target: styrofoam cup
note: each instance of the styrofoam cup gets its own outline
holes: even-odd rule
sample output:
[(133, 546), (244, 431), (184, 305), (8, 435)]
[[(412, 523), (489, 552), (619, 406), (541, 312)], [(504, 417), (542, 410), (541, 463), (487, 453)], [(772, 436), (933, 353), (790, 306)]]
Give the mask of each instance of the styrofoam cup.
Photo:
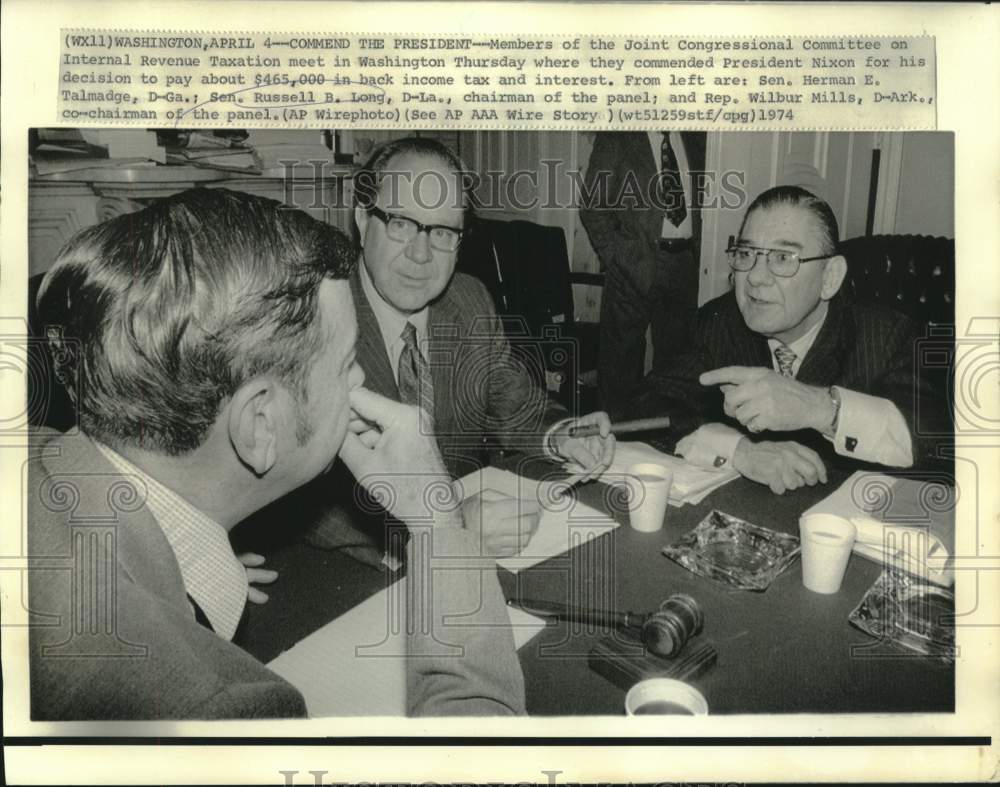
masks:
[(641, 532), (654, 532), (662, 529), (674, 473), (670, 468), (654, 463), (639, 463), (629, 466), (626, 481), (628, 489), (628, 503), (632, 528)]
[(628, 692), (625, 699), (625, 710), (627, 716), (648, 715), (682, 715), (703, 716), (708, 714), (708, 704), (704, 696), (692, 686), (676, 679), (664, 678), (650, 678), (636, 683)]
[(801, 516), (800, 523), (801, 558), (803, 583), (806, 588), (817, 593), (830, 594), (839, 592), (856, 536), (856, 527), (847, 519), (832, 514), (817, 513)]

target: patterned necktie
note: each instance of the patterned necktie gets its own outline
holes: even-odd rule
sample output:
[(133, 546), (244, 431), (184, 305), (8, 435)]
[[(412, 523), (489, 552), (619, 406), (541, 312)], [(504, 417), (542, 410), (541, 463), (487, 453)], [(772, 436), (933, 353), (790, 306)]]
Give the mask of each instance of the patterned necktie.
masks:
[(421, 407), (432, 420), (434, 415), (433, 385), (429, 365), (419, 351), (415, 326), (408, 321), (401, 335), (404, 342), (404, 346), (399, 358), (398, 367), (398, 385), (401, 401), (406, 404), (416, 405)]
[(661, 169), (658, 181), (658, 193), (661, 204), (667, 205), (666, 214), (669, 221), (676, 227), (683, 222), (687, 214), (680, 170), (677, 158), (670, 142), (669, 132), (663, 132), (663, 139), (661, 145)]
[(793, 370), (793, 365), (798, 356), (789, 348), (783, 344), (779, 344), (774, 350), (774, 355), (777, 361), (780, 372), (785, 377), (794, 377)]

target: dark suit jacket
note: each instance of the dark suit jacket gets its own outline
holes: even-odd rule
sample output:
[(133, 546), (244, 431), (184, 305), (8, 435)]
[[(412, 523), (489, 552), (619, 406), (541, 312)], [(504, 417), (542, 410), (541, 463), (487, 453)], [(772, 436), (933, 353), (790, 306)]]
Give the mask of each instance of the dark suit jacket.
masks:
[(28, 476), (29, 599), (37, 624), (30, 628), (31, 715), (34, 720), (133, 719), (191, 719), (304, 716), (306, 704), (297, 690), (244, 651), (196, 622), (192, 615), (177, 561), (162, 531), (143, 504), (145, 493), (139, 480), (124, 476), (111, 466), (86, 437), (42, 436), (37, 447), (45, 456), (30, 462)]
[[(598, 173), (609, 173), (604, 197), (595, 197), (590, 205), (581, 205), (580, 217), (604, 269), (612, 267), (636, 267), (648, 269), (655, 263), (658, 241), (661, 236), (663, 211), (654, 205), (649, 197), (661, 164), (654, 159), (647, 132), (602, 132), (597, 133), (589, 161), (586, 179), (588, 192), (599, 185)], [(683, 132), (682, 138), (690, 172), (695, 173), (705, 170), (705, 133)], [(695, 204), (686, 206), (691, 216), (695, 260), (698, 260), (698, 244), (701, 234), (701, 219), (697, 183), (688, 182)], [(643, 195), (638, 202), (627, 197), (637, 189)]]
[[(831, 300), (827, 317), (796, 378), (809, 385), (825, 386), (836, 385), (893, 401), (911, 429), (914, 464), (943, 455), (949, 441), (927, 435), (941, 432), (920, 427), (933, 421), (936, 428), (947, 418), (947, 409), (940, 392), (934, 391), (918, 374), (915, 325), (903, 315), (877, 306), (854, 303), (841, 293)], [(739, 310), (734, 293), (729, 292), (703, 305), (698, 314), (693, 348), (664, 367), (654, 368), (618, 413), (631, 417), (668, 413), (673, 419), (672, 433), (675, 441), (706, 422), (723, 422), (743, 430), (739, 423), (723, 414), (723, 397), (717, 386), (703, 387), (697, 380), (702, 372), (731, 365), (773, 368), (766, 338), (748, 329)], [(789, 433), (767, 433), (765, 439), (794, 440), (811, 447), (830, 460), (836, 456), (831, 444), (812, 429)]]

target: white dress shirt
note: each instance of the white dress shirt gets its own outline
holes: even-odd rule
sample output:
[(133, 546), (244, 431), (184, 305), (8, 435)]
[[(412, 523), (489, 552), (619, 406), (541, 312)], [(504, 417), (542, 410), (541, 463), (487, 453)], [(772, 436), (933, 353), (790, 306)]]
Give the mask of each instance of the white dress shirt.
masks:
[[(913, 464), (911, 436), (904, 418), (894, 403), (887, 399), (835, 386), (841, 401), (836, 431), (832, 436), (823, 434), (832, 443), (838, 454), (887, 466), (908, 467)], [(676, 451), (690, 462), (705, 466), (722, 466), (731, 464), (734, 453), (743, 433), (725, 424), (714, 423), (704, 425), (678, 442)], [(796, 355), (792, 368), (793, 377), (797, 376), (803, 361), (813, 345), (825, 321), (825, 317), (800, 338), (787, 345)], [(775, 339), (768, 339), (773, 369), (780, 374), (780, 369), (773, 351), (783, 343)], [(865, 440), (857, 439), (862, 434)]]
[(376, 318), (386, 349), (393, 375), (398, 385), (398, 371), (399, 359), (404, 348), (403, 330), (408, 322), (414, 325), (418, 347), (425, 360), (429, 361), (425, 347), (428, 327), (428, 306), (408, 316), (402, 314), (386, 302), (378, 292), (363, 261), (360, 261), (360, 277), (363, 290)]
[(219, 524), (106, 445), (94, 440), (95, 445), (114, 467), (123, 474), (135, 477), (146, 486), (146, 507), (163, 532), (175, 555), (186, 591), (204, 613), (216, 634), (230, 641), (239, 624), (248, 595), (248, 582), (245, 568), (232, 551), (227, 531)]

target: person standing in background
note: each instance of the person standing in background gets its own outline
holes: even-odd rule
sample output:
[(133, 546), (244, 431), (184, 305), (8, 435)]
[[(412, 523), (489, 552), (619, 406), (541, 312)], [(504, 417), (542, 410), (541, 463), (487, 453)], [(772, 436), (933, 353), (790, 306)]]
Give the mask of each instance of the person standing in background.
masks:
[(606, 276), (602, 297), (598, 384), (601, 408), (609, 409), (643, 379), (646, 329), (651, 327), (654, 361), (657, 365), (685, 348), (697, 309), (701, 221), (696, 174), (704, 171), (706, 139), (705, 132), (609, 132), (597, 134), (586, 174), (585, 203), (579, 214)]

